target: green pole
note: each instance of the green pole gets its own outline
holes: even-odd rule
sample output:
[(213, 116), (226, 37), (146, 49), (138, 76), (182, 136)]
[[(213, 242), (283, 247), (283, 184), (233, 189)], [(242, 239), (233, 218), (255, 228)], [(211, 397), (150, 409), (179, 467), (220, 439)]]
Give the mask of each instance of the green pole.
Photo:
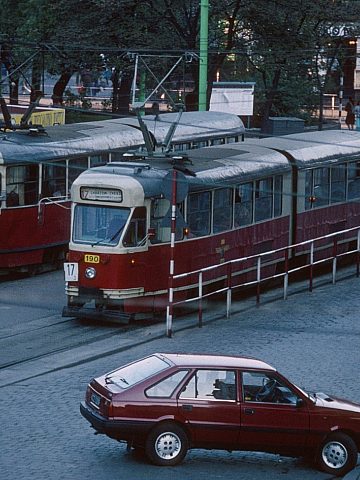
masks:
[[(139, 94), (139, 100), (140, 102), (144, 102), (145, 98), (145, 85), (146, 75), (145, 71), (142, 71), (140, 75)], [(145, 115), (145, 104), (141, 110), (141, 115)]]
[(199, 102), (198, 111), (206, 111), (207, 103), (207, 87), (208, 53), (208, 20), (209, 0), (200, 0), (200, 43), (199, 47), (200, 52), (199, 67), (199, 95), (198, 104)]

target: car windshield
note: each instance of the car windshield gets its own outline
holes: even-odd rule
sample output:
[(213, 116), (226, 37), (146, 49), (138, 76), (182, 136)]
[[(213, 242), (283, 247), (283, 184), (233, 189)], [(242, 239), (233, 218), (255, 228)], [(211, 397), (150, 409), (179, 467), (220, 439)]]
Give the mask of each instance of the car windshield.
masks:
[(123, 389), (128, 388), (141, 381), (169, 368), (169, 364), (163, 359), (157, 356), (153, 355), (123, 367), (108, 374), (105, 378), (106, 384), (114, 384)]
[(111, 207), (92, 205), (77, 204), (75, 207), (73, 226), (73, 242), (76, 243), (96, 245), (114, 246), (118, 244), (122, 233), (130, 213), (130, 208)]

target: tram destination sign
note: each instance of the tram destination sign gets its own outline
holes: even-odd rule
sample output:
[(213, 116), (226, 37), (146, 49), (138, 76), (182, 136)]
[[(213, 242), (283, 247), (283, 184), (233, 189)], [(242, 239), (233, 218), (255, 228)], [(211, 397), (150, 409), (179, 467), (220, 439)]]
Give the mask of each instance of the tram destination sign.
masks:
[(118, 189), (111, 189), (91, 187), (81, 187), (80, 192), (80, 196), (82, 200), (103, 201), (122, 203), (123, 199), (123, 192)]

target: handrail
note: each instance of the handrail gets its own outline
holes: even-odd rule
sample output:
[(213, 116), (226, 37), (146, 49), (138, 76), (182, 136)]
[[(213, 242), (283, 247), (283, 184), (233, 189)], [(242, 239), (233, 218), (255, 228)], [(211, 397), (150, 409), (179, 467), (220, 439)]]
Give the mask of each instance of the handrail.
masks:
[(70, 197), (66, 195), (62, 195), (60, 196), (44, 197), (39, 200), (38, 205), (38, 222), (42, 222), (42, 209), (45, 204), (54, 204), (62, 208), (68, 210), (72, 208), (66, 206), (59, 202), (66, 202), (70, 201)]
[[(189, 285), (182, 285), (182, 289), (187, 287), (196, 288), (196, 283), (198, 286), (196, 296), (184, 300), (174, 301), (174, 294), (169, 299), (169, 306), (171, 301), (173, 306), (195, 301), (199, 301), (198, 314), (198, 324), (201, 328), (203, 315), (202, 300), (206, 297), (224, 292), (226, 292), (226, 317), (230, 318), (231, 312), (232, 290), (242, 287), (256, 285), (257, 289), (256, 296), (256, 303), (259, 304), (260, 300), (260, 285), (264, 281), (283, 277), (284, 299), (287, 299), (289, 278), (289, 274), (298, 272), (309, 267), (309, 290), (312, 291), (313, 285), (313, 273), (314, 266), (322, 264), (326, 262), (332, 262), (332, 283), (336, 284), (337, 259), (349, 255), (356, 253), (356, 275), (360, 276), (360, 226), (357, 226), (304, 241), (257, 254), (244, 257), (240, 257), (218, 264), (211, 265), (200, 269), (173, 275), (174, 282), (179, 279), (183, 279), (190, 277), (198, 276), (198, 281)], [(217, 269), (226, 269), (228, 274), (222, 274), (221, 279), (227, 279), (226, 286), (204, 294), (204, 274)], [(238, 264), (239, 269), (241, 264), (252, 260), (257, 262), (249, 271), (256, 269), (256, 280), (233, 284), (234, 269), (234, 265)], [(285, 271), (265, 277), (260, 276), (264, 265), (263, 259), (266, 257), (272, 256), (283, 253), (283, 257), (276, 258), (276, 262), (283, 262)], [(302, 247), (308, 247), (310, 250), (301, 253), (309, 253), (309, 260), (302, 265), (289, 268), (289, 253)], [(315, 250), (315, 245), (319, 242), (332, 239), (332, 255), (315, 261), (315, 253), (322, 250)], [(339, 237), (352, 233), (356, 233), (356, 235), (343, 239), (347, 242), (356, 240), (356, 248), (339, 254)], [(330, 249), (330, 244), (320, 246), (323, 248)], [(173, 292), (177, 292), (176, 287)], [(238, 270), (237, 273), (243, 273)]]

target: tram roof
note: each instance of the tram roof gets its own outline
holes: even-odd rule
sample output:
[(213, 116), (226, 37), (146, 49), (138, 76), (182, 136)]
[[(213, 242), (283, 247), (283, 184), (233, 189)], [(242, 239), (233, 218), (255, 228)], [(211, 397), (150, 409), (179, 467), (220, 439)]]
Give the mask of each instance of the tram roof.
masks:
[(280, 153), (257, 145), (250, 145), (243, 142), (218, 146), (207, 147), (189, 152), (189, 156), (194, 165), (189, 167), (197, 174), (190, 183), (202, 183), (206, 184), (213, 183), (232, 183), (235, 181), (246, 181), (249, 179), (255, 179), (270, 175), (289, 171), (291, 167), (286, 157)]
[(360, 132), (348, 130), (327, 130), (321, 132), (317, 131), (288, 135), (280, 137), (269, 137), (261, 140), (257, 140), (256, 143), (265, 147), (272, 148), (285, 152), (291, 156), (299, 168), (307, 168), (318, 164), (331, 163), (338, 163), (350, 157), (356, 157), (360, 155)]
[[(144, 140), (136, 117), (116, 119), (61, 125), (46, 128), (46, 132), (32, 135), (26, 130), (18, 130), (0, 134), (0, 163), (9, 164), (42, 161), (53, 159), (69, 158), (88, 154), (88, 155), (111, 150), (123, 149), (143, 145)], [(245, 130), (242, 122), (237, 116), (220, 112), (183, 112), (173, 138), (174, 142), (189, 138), (200, 139), (212, 133), (219, 136), (235, 134), (240, 135)], [(156, 116), (147, 116), (143, 118), (149, 130), (155, 137), (158, 143), (163, 142), (171, 124), (177, 117), (177, 113), (169, 113)]]
[[(198, 187), (221, 186), (242, 182), (284, 172), (290, 171), (291, 167), (286, 157), (282, 154), (273, 150), (241, 142), (237, 143), (218, 146), (207, 147), (187, 151), (189, 160), (180, 165), (193, 172), (195, 176), (188, 175), (187, 179), (190, 186)], [(128, 176), (136, 178), (142, 184), (146, 197), (158, 194), (162, 187), (162, 180), (173, 167), (171, 159), (154, 157), (134, 162), (118, 162), (110, 163), (105, 166), (94, 167), (81, 174), (75, 182), (80, 183), (103, 181), (105, 175), (114, 176), (113, 180), (108, 179), (109, 184), (117, 182), (116, 176)]]
[[(218, 136), (227, 135), (239, 135), (245, 133), (245, 128), (241, 119), (235, 115), (222, 112), (210, 111), (204, 112), (183, 112), (180, 118), (179, 124), (174, 133), (173, 141), (180, 141), (190, 137), (194, 139), (200, 139), (210, 135)], [(144, 120), (150, 132), (152, 132), (157, 139), (161, 141), (165, 138), (171, 124), (177, 120), (178, 113), (168, 113), (168, 114), (156, 116), (145, 116)]]

